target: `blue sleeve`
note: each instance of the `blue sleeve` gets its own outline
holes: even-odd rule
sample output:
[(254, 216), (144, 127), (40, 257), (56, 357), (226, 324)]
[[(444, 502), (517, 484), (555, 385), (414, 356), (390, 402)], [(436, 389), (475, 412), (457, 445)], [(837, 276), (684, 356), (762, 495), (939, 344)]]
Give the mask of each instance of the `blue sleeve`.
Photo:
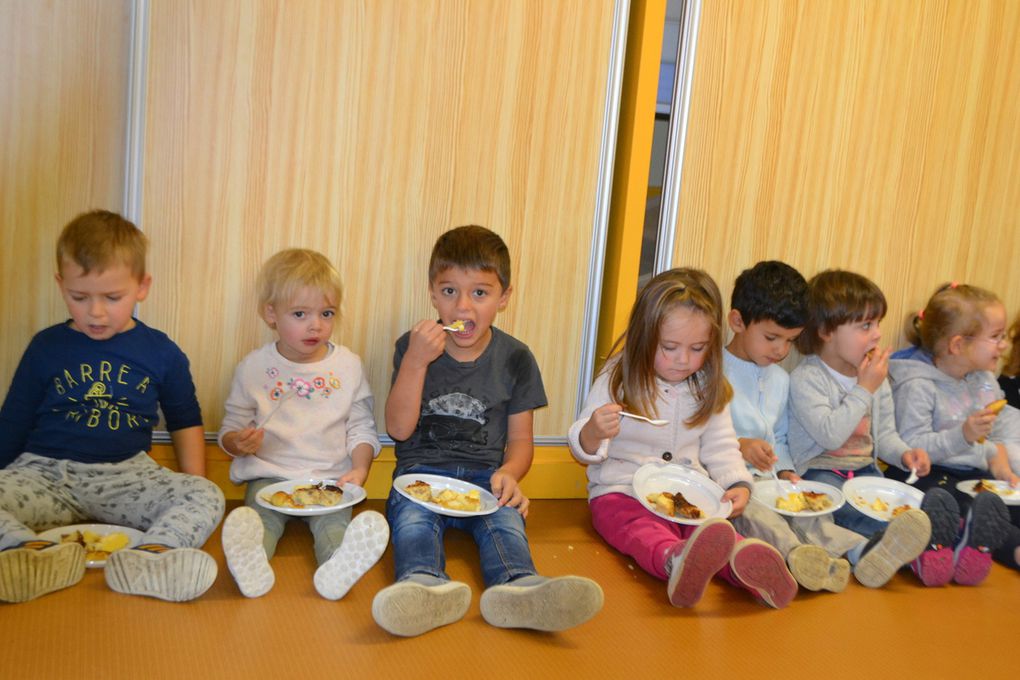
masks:
[(165, 378), (159, 397), (159, 401), (166, 423), (167, 430), (171, 432), (203, 424), (200, 408), (190, 370), (190, 364), (185, 354), (175, 344), (170, 347)]
[(26, 350), (17, 368), (0, 412), (0, 468), (6, 467), (22, 453), (29, 435), (34, 427), (36, 412), (45, 395), (45, 386), (33, 368), (40, 363), (32, 358), (34, 342)]

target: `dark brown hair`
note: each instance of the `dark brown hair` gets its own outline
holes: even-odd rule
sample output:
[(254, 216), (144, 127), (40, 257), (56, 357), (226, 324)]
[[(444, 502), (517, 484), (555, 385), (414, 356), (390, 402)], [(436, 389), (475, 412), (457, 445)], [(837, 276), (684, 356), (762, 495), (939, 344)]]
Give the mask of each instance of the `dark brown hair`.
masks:
[(433, 282), (443, 272), (451, 268), (471, 269), (495, 273), (504, 291), (509, 288), (511, 279), (509, 250), (501, 237), (489, 229), (476, 225), (467, 225), (448, 230), (437, 239), (432, 252), (429, 265), (429, 282)]
[(853, 272), (832, 269), (818, 273), (808, 281), (807, 308), (807, 321), (804, 329), (797, 341), (797, 350), (805, 355), (818, 353), (823, 344), (821, 333), (831, 333), (839, 326), (871, 319), (883, 319), (887, 311), (887, 302), (880, 288), (868, 278)]
[(657, 416), (655, 401), (658, 395), (654, 363), (656, 353), (659, 349), (661, 324), (670, 313), (681, 307), (703, 315), (710, 322), (711, 334), (707, 356), (701, 369), (687, 379), (699, 403), (699, 409), (684, 423), (690, 427), (704, 424), (712, 414), (721, 412), (732, 396), (732, 389), (722, 371), (722, 300), (718, 287), (708, 274), (698, 269), (678, 268), (657, 275), (641, 290), (631, 312), (627, 329), (615, 342), (610, 352), (610, 359), (617, 357), (609, 372), (609, 391), (613, 398), (627, 409), (649, 417)]

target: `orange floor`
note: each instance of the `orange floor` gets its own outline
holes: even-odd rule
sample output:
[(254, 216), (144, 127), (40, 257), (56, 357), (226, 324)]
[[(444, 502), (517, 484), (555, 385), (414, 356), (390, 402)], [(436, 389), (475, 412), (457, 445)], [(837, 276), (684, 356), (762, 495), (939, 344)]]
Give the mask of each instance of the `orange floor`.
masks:
[[(301, 523), (292, 523), (273, 562), (278, 584), (267, 596), (251, 601), (240, 596), (226, 570), (217, 532), (207, 546), (221, 566), (213, 589), (196, 602), (177, 604), (116, 594), (106, 588), (101, 571), (93, 570), (75, 587), (20, 605), (0, 605), (0, 678), (267, 678), (286, 677), (475, 678), (615, 677), (756, 678), (786, 675), (877, 680), (881, 678), (1017, 677), (1020, 663), (1013, 647), (1020, 609), (1020, 574), (997, 566), (982, 586), (925, 589), (909, 573), (901, 573), (885, 588), (873, 591), (852, 583), (844, 594), (801, 594), (787, 610), (775, 611), (755, 604), (747, 595), (723, 583), (712, 583), (703, 601), (693, 610), (675, 610), (666, 601), (662, 584), (604, 545), (591, 528), (584, 501), (534, 501), (528, 530), (539, 571), (550, 575), (572, 573), (595, 577), (606, 591), (606, 607), (594, 621), (561, 634), (493, 629), (481, 619), (476, 601), (483, 585), (473, 544), (467, 536), (453, 531), (447, 539), (450, 576), (471, 584), (476, 596), (465, 620), (414, 639), (393, 638), (375, 625), (370, 614), (371, 597), (393, 578), (390, 553), (338, 603), (319, 599), (310, 581), (314, 568), (309, 532)], [(382, 501), (367, 501), (363, 507), (381, 509)]]

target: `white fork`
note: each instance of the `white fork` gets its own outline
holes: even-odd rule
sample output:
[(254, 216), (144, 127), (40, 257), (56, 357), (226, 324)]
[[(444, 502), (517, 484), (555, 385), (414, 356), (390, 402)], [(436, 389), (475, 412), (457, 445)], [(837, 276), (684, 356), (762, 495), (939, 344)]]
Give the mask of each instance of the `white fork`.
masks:
[(669, 424), (670, 420), (648, 418), (644, 416), (621, 411), (620, 414), (622, 416), (644, 421), (645, 421), (655, 426), (661, 426)]
[(291, 389), (284, 393), (266, 416), (262, 420), (261, 422), (256, 424), (256, 429), (264, 428), (265, 426), (280, 408), (284, 402), (296, 393), (296, 390)]

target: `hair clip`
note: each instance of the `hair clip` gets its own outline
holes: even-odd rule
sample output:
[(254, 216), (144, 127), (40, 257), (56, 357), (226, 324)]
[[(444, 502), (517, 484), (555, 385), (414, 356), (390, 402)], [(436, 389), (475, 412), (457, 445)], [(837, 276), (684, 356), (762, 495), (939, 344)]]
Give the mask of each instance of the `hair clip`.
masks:
[(958, 287), (959, 283), (956, 281), (952, 281), (949, 285), (949, 286), (951, 289), (955, 289)]
[(924, 317), (924, 309), (922, 309), (918, 311), (917, 315), (916, 315), (918, 320), (923, 321)]

